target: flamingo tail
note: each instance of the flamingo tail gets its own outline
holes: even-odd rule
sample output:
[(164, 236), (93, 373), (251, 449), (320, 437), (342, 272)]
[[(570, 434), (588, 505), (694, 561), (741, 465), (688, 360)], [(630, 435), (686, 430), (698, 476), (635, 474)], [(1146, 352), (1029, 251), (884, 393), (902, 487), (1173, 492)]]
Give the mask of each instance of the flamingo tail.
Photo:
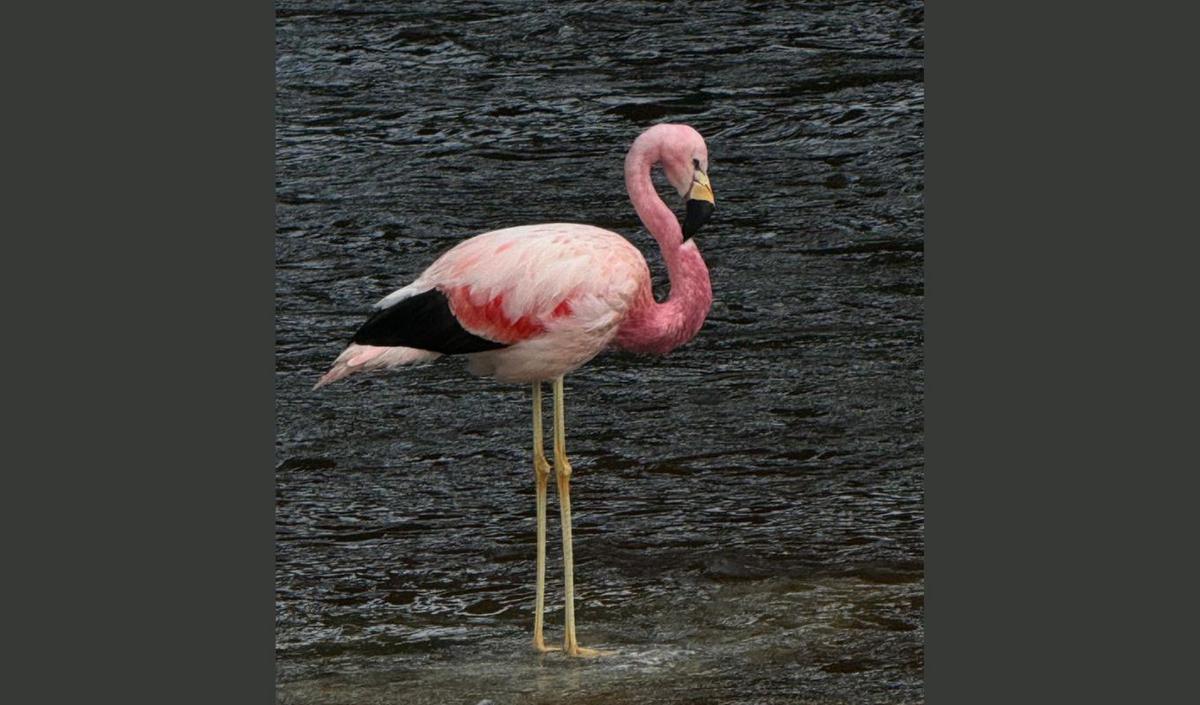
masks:
[(429, 362), (441, 356), (440, 353), (408, 347), (393, 347), (350, 344), (336, 359), (331, 367), (317, 382), (313, 387), (313, 391), (355, 373), (372, 370), (389, 369), (424, 362)]

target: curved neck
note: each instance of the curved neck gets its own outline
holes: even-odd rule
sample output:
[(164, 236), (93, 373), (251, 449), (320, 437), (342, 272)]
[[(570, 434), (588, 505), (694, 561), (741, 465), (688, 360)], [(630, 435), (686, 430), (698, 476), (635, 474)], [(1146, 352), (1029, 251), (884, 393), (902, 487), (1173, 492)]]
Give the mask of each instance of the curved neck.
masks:
[(637, 352), (664, 353), (690, 340), (700, 329), (711, 306), (712, 294), (708, 270), (694, 241), (683, 242), (682, 229), (675, 215), (657, 194), (650, 175), (652, 167), (660, 161), (663, 144), (662, 134), (651, 131), (642, 135), (634, 144), (626, 158), (625, 173), (626, 184), (632, 203), (642, 222), (658, 243), (668, 272), (670, 292), (666, 301), (660, 304), (655, 302), (651, 293), (631, 314), (628, 321), (618, 333), (617, 345)]
[(668, 253), (677, 251), (682, 243), (682, 229), (675, 215), (659, 196), (651, 179), (651, 168), (660, 161), (662, 140), (654, 139), (652, 133), (646, 133), (636, 141), (626, 157), (624, 170), (627, 190), (639, 218), (658, 243), (665, 257)]

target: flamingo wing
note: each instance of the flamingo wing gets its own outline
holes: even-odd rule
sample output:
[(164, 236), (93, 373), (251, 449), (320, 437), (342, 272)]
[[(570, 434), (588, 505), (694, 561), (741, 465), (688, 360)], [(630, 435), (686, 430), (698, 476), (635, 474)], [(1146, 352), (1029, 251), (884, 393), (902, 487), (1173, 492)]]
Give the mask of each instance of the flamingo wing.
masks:
[(504, 348), (506, 344), (475, 335), (463, 327), (451, 309), (449, 300), (444, 293), (435, 288), (402, 299), (372, 315), (355, 333), (352, 342), (361, 345), (392, 347), (402, 346), (446, 354), (464, 354)]

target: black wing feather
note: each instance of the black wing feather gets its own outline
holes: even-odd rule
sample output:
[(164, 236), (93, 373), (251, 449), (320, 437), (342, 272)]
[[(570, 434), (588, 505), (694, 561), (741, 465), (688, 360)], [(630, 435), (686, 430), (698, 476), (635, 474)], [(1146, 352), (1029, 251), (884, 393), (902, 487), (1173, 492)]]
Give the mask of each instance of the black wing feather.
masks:
[(435, 288), (404, 299), (375, 313), (355, 333), (351, 342), (364, 345), (410, 347), (446, 354), (460, 354), (480, 352), (507, 347), (505, 343), (499, 343), (474, 335), (463, 328), (451, 311), (447, 297)]

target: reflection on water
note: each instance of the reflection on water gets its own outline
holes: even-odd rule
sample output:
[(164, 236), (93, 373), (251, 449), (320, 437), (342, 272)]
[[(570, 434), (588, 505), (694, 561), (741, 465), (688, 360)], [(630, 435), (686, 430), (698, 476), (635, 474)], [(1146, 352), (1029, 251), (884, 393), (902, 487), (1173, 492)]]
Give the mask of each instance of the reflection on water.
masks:
[[(920, 3), (558, 3), (423, 3), (278, 2), (277, 7), (277, 666), (281, 702), (536, 703), (577, 695), (587, 702), (910, 702), (923, 700), (922, 12)], [(353, 379), (313, 394), (308, 390), (371, 304), (463, 237), (502, 226), (567, 219), (621, 231), (644, 250), (660, 285), (666, 277), (622, 190), (622, 156), (639, 129), (661, 120), (689, 122), (708, 139), (719, 209), (697, 239), (713, 273), (714, 310), (697, 339), (664, 359), (603, 355), (567, 380), (580, 639), (618, 653), (592, 662), (535, 656), (528, 648), (532, 621), (534, 528), (528, 389), (468, 377), (456, 359), (386, 377)], [(562, 598), (556, 505), (550, 502), (547, 641), (560, 639)]]

